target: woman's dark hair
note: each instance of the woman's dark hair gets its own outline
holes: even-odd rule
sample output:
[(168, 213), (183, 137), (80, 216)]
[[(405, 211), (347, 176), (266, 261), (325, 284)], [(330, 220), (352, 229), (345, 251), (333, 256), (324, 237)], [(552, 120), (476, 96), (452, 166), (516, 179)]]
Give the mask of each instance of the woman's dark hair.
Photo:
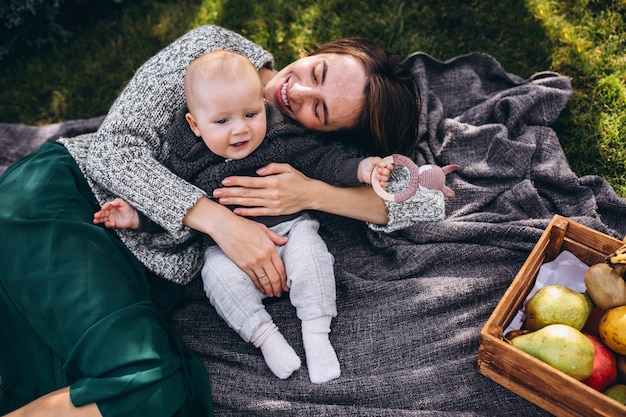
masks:
[(309, 55), (332, 53), (350, 55), (362, 63), (365, 68), (367, 79), (365, 90), (366, 102), (353, 133), (359, 137), (351, 139), (370, 153), (382, 156), (397, 153), (409, 155), (414, 148), (417, 140), (420, 109), (420, 99), (415, 80), (407, 67), (401, 63), (396, 55), (389, 54), (373, 41), (362, 38), (343, 38), (320, 46)]

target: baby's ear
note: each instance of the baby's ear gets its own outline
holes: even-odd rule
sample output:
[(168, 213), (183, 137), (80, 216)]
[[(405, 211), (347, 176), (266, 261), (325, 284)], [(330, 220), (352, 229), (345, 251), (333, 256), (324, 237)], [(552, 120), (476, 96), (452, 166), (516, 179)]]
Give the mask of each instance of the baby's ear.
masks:
[(185, 115), (185, 118), (188, 123), (190, 127), (190, 128), (195, 135), (197, 137), (201, 137), (201, 135), (196, 121), (192, 114), (188, 111)]

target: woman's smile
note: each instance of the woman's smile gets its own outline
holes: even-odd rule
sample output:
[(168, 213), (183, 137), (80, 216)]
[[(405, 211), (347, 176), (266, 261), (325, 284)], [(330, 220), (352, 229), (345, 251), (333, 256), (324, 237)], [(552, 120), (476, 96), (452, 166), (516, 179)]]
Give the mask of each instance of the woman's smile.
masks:
[(283, 106), (289, 110), (290, 110), (289, 99), (288, 101), (287, 90), (289, 78), (287, 80), (282, 86), (278, 93), (279, 95), (279, 101)]

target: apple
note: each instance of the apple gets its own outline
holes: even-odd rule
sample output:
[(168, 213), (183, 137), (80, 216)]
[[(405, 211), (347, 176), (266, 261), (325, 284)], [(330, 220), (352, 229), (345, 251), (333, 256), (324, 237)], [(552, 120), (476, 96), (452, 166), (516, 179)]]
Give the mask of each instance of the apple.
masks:
[(581, 382), (601, 392), (615, 383), (617, 376), (617, 360), (615, 354), (602, 343), (599, 338), (588, 333), (583, 333), (589, 338), (593, 344), (595, 349), (592, 374)]

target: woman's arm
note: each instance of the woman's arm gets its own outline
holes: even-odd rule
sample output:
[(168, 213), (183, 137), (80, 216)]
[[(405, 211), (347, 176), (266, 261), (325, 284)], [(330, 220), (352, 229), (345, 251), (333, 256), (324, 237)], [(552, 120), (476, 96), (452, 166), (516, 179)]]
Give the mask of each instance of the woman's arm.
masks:
[(313, 209), (371, 223), (384, 225), (388, 222), (387, 213), (387, 208), (382, 199), (376, 195), (371, 187), (361, 186), (344, 188), (340, 187), (332, 186), (322, 181), (314, 180), (316, 184), (311, 192), (315, 198), (311, 204), (318, 207)]
[(309, 178), (288, 164), (271, 163), (257, 172), (261, 177), (251, 177), (235, 176), (225, 178), (223, 182), (225, 187), (214, 190), (214, 196), (219, 198), (219, 203), (246, 206), (235, 209), (235, 213), (245, 216), (271, 216), (294, 213), (303, 210), (317, 210), (377, 224), (387, 224), (387, 209), (382, 199), (369, 187), (362, 186), (345, 188), (333, 186), (321, 181)]
[[(237, 34), (217, 26), (202, 26), (185, 34), (151, 58), (140, 68), (114, 103), (90, 145), (86, 164), (87, 174), (95, 183), (127, 201), (178, 238), (186, 236), (189, 232), (183, 228), (182, 221), (187, 212), (204, 193), (196, 187), (173, 174), (163, 165), (168, 153), (165, 134), (179, 110), (184, 107), (183, 76), (190, 62), (204, 53), (217, 49), (229, 49), (247, 56), (257, 68), (271, 66), (273, 58), (268, 52)], [(96, 194), (100, 201), (102, 196)]]
[[(237, 34), (217, 26), (202, 26), (187, 33), (151, 58), (139, 69), (113, 105), (90, 145), (86, 160), (86, 172), (93, 185), (94, 194), (101, 203), (110, 200), (112, 196), (121, 197), (165, 229), (169, 233), (146, 237), (142, 234), (121, 234), (123, 240), (144, 264), (160, 275), (178, 282), (187, 282), (191, 274), (197, 272), (201, 245), (189, 244), (194, 229), (209, 234), (227, 255), (258, 284), (254, 271), (270, 276), (271, 282), (265, 281), (266, 294), (273, 295), (284, 280), (283, 267), (273, 243), (277, 238), (251, 221), (226, 212), (223, 207), (207, 199), (203, 191), (172, 173), (164, 165), (169, 153), (169, 144), (165, 140), (165, 134), (177, 113), (185, 105), (183, 78), (189, 63), (202, 54), (217, 49), (228, 49), (245, 55), (258, 68), (266, 67), (269, 72), (274, 60), (268, 52)], [(166, 244), (169, 251), (162, 251)]]

